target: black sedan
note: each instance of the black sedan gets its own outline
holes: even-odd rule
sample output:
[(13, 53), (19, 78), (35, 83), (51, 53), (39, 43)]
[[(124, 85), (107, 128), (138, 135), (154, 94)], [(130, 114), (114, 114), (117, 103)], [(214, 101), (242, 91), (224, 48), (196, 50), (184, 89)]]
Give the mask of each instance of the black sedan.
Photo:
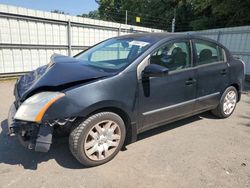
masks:
[(189, 35), (159, 33), (137, 34), (118, 37), (106, 40), (73, 57), (58, 55), (53, 55), (49, 64), (39, 68), (19, 78), (14, 88), (15, 101), (10, 109), (8, 123), (10, 136), (17, 135), (24, 146), (35, 151), (48, 152), (55, 134), (65, 131), (69, 138), (69, 146), (72, 153), (80, 163), (86, 166), (94, 166), (102, 164), (112, 159), (119, 151), (123, 145), (135, 141), (138, 133), (184, 118), (206, 111), (210, 111), (219, 118), (226, 118), (231, 115), (240, 99), (244, 77), (244, 64), (239, 60), (235, 59), (225, 47), (214, 41), (205, 38)]

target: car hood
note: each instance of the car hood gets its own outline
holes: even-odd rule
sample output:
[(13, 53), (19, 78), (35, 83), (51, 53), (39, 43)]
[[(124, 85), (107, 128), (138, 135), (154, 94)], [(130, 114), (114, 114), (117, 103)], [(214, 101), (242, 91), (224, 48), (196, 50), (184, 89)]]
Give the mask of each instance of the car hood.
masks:
[(71, 57), (55, 54), (51, 58), (51, 62), (47, 65), (45, 65), (20, 77), (16, 84), (16, 89), (18, 97), (22, 100), (31, 94), (38, 90), (56, 90), (82, 83), (88, 82), (96, 79), (106, 77), (112, 75), (112, 73), (108, 73), (95, 68), (90, 67), (83, 64), (77, 59)]

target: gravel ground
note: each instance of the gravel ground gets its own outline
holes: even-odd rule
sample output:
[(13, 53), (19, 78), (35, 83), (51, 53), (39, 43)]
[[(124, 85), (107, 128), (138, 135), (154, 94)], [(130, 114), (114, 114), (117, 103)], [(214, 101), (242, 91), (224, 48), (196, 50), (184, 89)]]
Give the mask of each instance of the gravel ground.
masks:
[(139, 141), (126, 147), (126, 150), (120, 152), (114, 160), (101, 166), (93, 168), (83, 168), (72, 156), (69, 151), (67, 139), (59, 139), (54, 142), (50, 153), (36, 153), (25, 149), (21, 147), (16, 138), (10, 138), (6, 135), (7, 131), (7, 117), (8, 109), (14, 99), (12, 93), (14, 81), (2, 81), (0, 84), (1, 99), (0, 104), (0, 120), (1, 124), (0, 133), (0, 187), (109, 187), (209, 187), (250, 187), (250, 93), (246, 92), (243, 96), (234, 113), (230, 118), (221, 120), (215, 118), (208, 113), (205, 113), (158, 128), (139, 135)]

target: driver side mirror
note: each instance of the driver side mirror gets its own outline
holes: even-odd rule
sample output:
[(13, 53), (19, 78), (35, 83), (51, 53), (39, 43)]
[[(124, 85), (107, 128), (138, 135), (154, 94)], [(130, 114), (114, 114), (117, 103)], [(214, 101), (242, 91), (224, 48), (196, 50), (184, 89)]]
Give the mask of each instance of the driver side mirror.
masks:
[(168, 75), (169, 70), (168, 69), (168, 68), (155, 64), (151, 64), (147, 66), (146, 66), (144, 70), (142, 72), (142, 77), (146, 78), (153, 77), (162, 77)]

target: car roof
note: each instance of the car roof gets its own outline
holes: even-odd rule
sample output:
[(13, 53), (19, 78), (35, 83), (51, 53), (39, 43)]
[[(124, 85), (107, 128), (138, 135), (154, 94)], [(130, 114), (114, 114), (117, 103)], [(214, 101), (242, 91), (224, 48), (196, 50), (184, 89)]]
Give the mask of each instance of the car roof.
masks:
[(176, 39), (181, 38), (179, 39), (187, 38), (191, 37), (192, 38), (204, 40), (219, 44), (218, 42), (209, 38), (203, 37), (202, 36), (190, 33), (178, 33), (160, 32), (151, 33), (139, 33), (124, 35), (116, 37), (119, 38), (127, 38), (127, 37), (131, 38), (135, 40), (146, 39), (151, 42), (157, 42), (163, 39), (171, 38), (172, 39)]
[(154, 39), (159, 39), (157, 40), (164, 39), (170, 37), (176, 36), (176, 37), (180, 36), (178, 37), (183, 36), (181, 37), (186, 36), (188, 35), (186, 34), (179, 34), (175, 33), (161, 32), (162, 33), (158, 32), (156, 33), (152, 32), (154, 33), (136, 33), (125, 35), (120, 36), (117, 38), (127, 38), (127, 37), (136, 39), (148, 37)]

